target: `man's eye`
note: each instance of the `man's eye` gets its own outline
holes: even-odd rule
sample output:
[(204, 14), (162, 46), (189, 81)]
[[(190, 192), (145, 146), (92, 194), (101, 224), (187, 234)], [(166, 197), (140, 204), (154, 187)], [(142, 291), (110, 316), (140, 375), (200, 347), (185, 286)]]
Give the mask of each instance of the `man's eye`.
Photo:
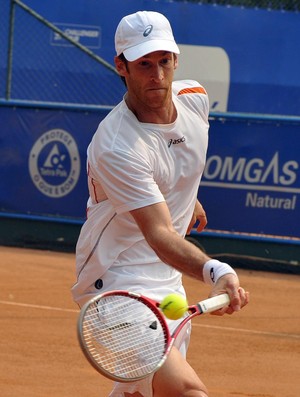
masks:
[(162, 59), (161, 63), (165, 65), (171, 62), (171, 59), (167, 58), (163, 58), (165, 59)]

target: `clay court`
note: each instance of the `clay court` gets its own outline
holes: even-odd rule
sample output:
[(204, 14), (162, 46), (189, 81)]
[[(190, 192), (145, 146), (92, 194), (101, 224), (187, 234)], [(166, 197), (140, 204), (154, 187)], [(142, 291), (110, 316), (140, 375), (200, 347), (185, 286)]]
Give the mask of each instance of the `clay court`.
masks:
[[(1, 314), (0, 387), (0, 397), (108, 397), (111, 382), (98, 374), (85, 359), (77, 343), (76, 328), (78, 309), (71, 299), (70, 288), (74, 280), (74, 254), (16, 248), (0, 247), (1, 260), (0, 271), (1, 284), (0, 295)], [(300, 276), (258, 271), (238, 269), (241, 282), (251, 293), (251, 302), (241, 313), (225, 317), (204, 316), (193, 321), (193, 332), (191, 346), (189, 352), (189, 360), (209, 388), (211, 397), (299, 397), (300, 389)], [(189, 279), (185, 279), (189, 302), (195, 302), (207, 296), (207, 287)]]

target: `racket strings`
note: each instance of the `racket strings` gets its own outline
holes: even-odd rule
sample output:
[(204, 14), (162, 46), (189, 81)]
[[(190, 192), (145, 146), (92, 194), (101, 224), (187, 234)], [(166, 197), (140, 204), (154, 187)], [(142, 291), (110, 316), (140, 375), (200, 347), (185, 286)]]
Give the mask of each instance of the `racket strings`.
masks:
[(83, 335), (86, 345), (94, 361), (106, 371), (114, 376), (126, 379), (133, 379), (145, 376), (145, 375), (154, 371), (164, 356), (167, 343), (167, 336), (163, 326), (150, 308), (135, 298), (124, 296), (109, 296), (102, 298), (89, 307), (85, 314), (83, 325)]

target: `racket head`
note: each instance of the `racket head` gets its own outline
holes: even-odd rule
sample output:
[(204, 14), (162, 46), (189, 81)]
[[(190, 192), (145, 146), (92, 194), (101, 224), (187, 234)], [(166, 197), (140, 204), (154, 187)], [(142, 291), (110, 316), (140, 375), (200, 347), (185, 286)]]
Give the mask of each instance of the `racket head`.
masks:
[(139, 294), (126, 291), (111, 291), (97, 296), (86, 303), (82, 308), (78, 319), (77, 332), (80, 345), (83, 352), (88, 360), (96, 370), (106, 377), (115, 381), (124, 382), (132, 382), (145, 378), (160, 368), (165, 360), (172, 341), (166, 321), (155, 302)]

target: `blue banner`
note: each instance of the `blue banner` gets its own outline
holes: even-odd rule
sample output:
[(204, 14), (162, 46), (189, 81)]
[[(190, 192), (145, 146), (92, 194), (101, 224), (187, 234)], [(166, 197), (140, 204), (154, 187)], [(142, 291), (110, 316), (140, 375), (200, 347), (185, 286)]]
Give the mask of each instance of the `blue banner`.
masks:
[[(263, 118), (257, 119), (226, 116), (210, 118), (210, 140), (206, 166), (199, 190), (199, 199), (203, 204), (208, 215), (208, 231), (228, 233), (256, 234), (275, 237), (300, 238), (299, 220), (300, 216), (299, 203), (300, 185), (299, 136), (300, 120), (293, 121)], [(3, 171), (0, 181), (0, 207), (2, 212), (47, 216), (76, 218), (83, 220), (88, 196), (86, 174), (86, 149), (100, 121), (105, 117), (109, 110), (89, 111), (85, 110), (0, 107), (1, 128), (0, 133), (0, 166)]]
[(299, 224), (300, 214), (300, 165), (299, 152), (300, 146), (299, 133), (300, 123), (290, 123), (282, 121), (234, 119), (211, 120), (210, 137), (210, 143), (205, 171), (202, 180), (199, 191), (199, 199), (203, 204), (208, 215), (208, 230), (220, 231), (230, 233), (249, 233), (276, 236), (295, 237), (300, 238), (300, 228)]
[(96, 112), (49, 109), (30, 109), (24, 108), (0, 107), (1, 128), (0, 133), (0, 167), (2, 171), (0, 182), (0, 205), (1, 211), (35, 215), (45, 215), (78, 218), (84, 218), (88, 196), (86, 176), (86, 150), (92, 136), (101, 120), (107, 112)]

